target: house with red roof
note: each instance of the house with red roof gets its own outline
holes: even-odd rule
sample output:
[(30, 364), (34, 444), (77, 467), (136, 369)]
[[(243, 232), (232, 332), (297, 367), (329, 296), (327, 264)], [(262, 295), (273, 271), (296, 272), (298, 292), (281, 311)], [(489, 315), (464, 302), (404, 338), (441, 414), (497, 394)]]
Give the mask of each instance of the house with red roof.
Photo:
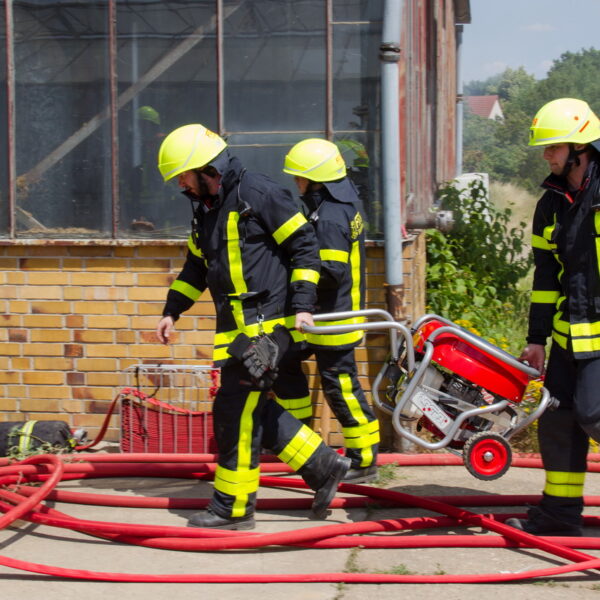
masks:
[(503, 120), (504, 118), (502, 110), (499, 101), (499, 95), (482, 95), (480, 96), (467, 96), (466, 98), (469, 109), (472, 113), (482, 117), (497, 120), (495, 119)]

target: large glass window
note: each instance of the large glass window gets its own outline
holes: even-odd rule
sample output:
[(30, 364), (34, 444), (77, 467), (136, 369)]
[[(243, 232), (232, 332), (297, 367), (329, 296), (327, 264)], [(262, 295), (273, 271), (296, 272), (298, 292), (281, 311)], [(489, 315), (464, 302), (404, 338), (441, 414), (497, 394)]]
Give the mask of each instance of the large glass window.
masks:
[[(8, 122), (7, 99), (8, 90), (6, 74), (7, 74), (7, 66), (6, 44), (0, 45), (0, 143), (2, 148), (8, 149)], [(9, 185), (8, 168), (9, 152), (0, 152), (0, 236), (4, 236), (8, 234), (9, 230)], [(6, 40), (5, 18), (0, 19), (0, 38)]]
[[(16, 237), (65, 238), (168, 238), (188, 236), (190, 209), (174, 181), (164, 185), (156, 167), (157, 152), (164, 136), (178, 126), (197, 121), (222, 134), (247, 168), (264, 172), (292, 189), (294, 184), (281, 172), (284, 156), (294, 143), (307, 137), (329, 138), (338, 143), (368, 208), (371, 236), (379, 231), (378, 201), (379, 75), (378, 50), (381, 27), (381, 0), (104, 0), (90, 1), (8, 0), (2, 10), (14, 13), (14, 31), (0, 51), (3, 68), (0, 83), (0, 139), (7, 151), (0, 167), (0, 235)], [(14, 121), (9, 122), (8, 99), (14, 90)], [(10, 214), (9, 192), (15, 190), (14, 215)], [(11, 157), (17, 169), (12, 178), (7, 165)], [(13, 52), (14, 61), (7, 60), (7, 48)], [(14, 128), (14, 145), (10, 143), (11, 123)]]
[(164, 184), (157, 168), (158, 149), (165, 135), (181, 125), (198, 122), (212, 129), (217, 129), (217, 23), (214, 0), (156, 1), (123, 0), (117, 3), (117, 22), (119, 158), (119, 233), (121, 237), (174, 237), (189, 234), (190, 203), (180, 194), (175, 182)]
[(13, 3), (14, 13), (15, 131), (17, 181), (16, 218), (18, 235), (30, 237), (53, 237), (108, 236), (110, 232), (111, 198), (111, 141), (108, 114), (109, 99), (108, 68), (107, 1), (65, 3), (17, 0)]

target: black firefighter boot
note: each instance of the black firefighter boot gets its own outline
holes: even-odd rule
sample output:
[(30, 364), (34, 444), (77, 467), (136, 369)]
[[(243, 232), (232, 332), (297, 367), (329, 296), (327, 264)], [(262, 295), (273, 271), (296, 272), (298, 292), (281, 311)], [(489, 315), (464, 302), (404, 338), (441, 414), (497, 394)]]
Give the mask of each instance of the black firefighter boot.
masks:
[(329, 472), (326, 478), (316, 490), (311, 509), (311, 517), (315, 519), (325, 519), (327, 516), (327, 510), (336, 493), (339, 484), (350, 468), (351, 464), (351, 460), (332, 451), (333, 457), (332, 463), (329, 468)]
[(527, 519), (508, 518), (504, 523), (533, 535), (546, 536), (557, 536), (578, 537), (582, 536), (581, 514), (583, 507), (583, 500), (579, 498), (561, 498), (544, 495), (540, 505), (528, 509)]
[(254, 529), (255, 525), (255, 521), (253, 515), (249, 515), (242, 517), (224, 517), (217, 514), (209, 507), (206, 511), (195, 513), (188, 520), (187, 526), (191, 527), (223, 529), (232, 530), (245, 530)]

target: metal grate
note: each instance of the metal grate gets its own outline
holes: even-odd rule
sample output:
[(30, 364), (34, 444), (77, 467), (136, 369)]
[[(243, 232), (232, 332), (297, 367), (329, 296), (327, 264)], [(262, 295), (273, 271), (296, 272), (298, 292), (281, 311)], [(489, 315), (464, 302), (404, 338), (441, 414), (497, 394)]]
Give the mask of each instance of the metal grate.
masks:
[(218, 383), (218, 369), (207, 365), (138, 364), (127, 368), (123, 373), (123, 384), (120, 401), (121, 426), (120, 435), (120, 447), (122, 452), (169, 453), (201, 453), (216, 452), (212, 423), (212, 402)]

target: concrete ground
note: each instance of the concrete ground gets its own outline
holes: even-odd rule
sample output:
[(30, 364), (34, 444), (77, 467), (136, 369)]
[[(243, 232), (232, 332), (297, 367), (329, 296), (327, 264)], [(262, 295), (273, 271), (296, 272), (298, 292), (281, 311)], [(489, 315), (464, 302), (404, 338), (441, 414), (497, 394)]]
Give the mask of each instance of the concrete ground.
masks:
[[(270, 548), (258, 551), (185, 552), (153, 549), (111, 542), (70, 531), (19, 521), (0, 533), (0, 555), (31, 562), (68, 568), (108, 572), (167, 574), (198, 573), (277, 574), (335, 572), (377, 572), (417, 574), (458, 574), (512, 572), (552, 567), (568, 562), (537, 550), (466, 548), (398, 549), (332, 549)], [(223, 584), (113, 583), (52, 578), (0, 566), (0, 584), (5, 595), (15, 598), (38, 597), (48, 600), (83, 598), (87, 600), (104, 600), (116, 594), (129, 600), (152, 600), (166, 597), (243, 599), (332, 600), (396, 599), (406, 593), (412, 600), (427, 599), (461, 600), (491, 594), (496, 598), (538, 600), (600, 598), (600, 572), (575, 573), (544, 580), (490, 584), (377, 584), (317, 583)], [(384, 471), (391, 477), (383, 487), (419, 496), (502, 494), (538, 494), (543, 484), (543, 471), (536, 469), (511, 468), (501, 479), (490, 482), (476, 480), (461, 466), (431, 466), (427, 467), (386, 467)], [(132, 478), (83, 480), (62, 483), (59, 489), (147, 497), (211, 497), (212, 483), (176, 479)], [(63, 512), (78, 518), (145, 524), (184, 525), (190, 510), (114, 508), (62, 503), (50, 504)], [(277, 532), (326, 524), (309, 520), (304, 510), (262, 510), (257, 515), (257, 533)], [(370, 508), (334, 509), (326, 523), (350, 523), (376, 519), (420, 516), (428, 513), (418, 509)], [(311, 497), (308, 491), (268, 488), (260, 488), (259, 497)], [(486, 532), (478, 528), (465, 529), (457, 526), (447, 530), (426, 530), (416, 535), (439, 533), (479, 535)], [(588, 474), (586, 495), (600, 495), (600, 474)], [(467, 508), (475, 512), (515, 512), (514, 508), (488, 508)], [(585, 514), (600, 514), (600, 508), (589, 507)], [(586, 535), (597, 537), (599, 530), (587, 529)], [(599, 558), (600, 550), (582, 550)]]

